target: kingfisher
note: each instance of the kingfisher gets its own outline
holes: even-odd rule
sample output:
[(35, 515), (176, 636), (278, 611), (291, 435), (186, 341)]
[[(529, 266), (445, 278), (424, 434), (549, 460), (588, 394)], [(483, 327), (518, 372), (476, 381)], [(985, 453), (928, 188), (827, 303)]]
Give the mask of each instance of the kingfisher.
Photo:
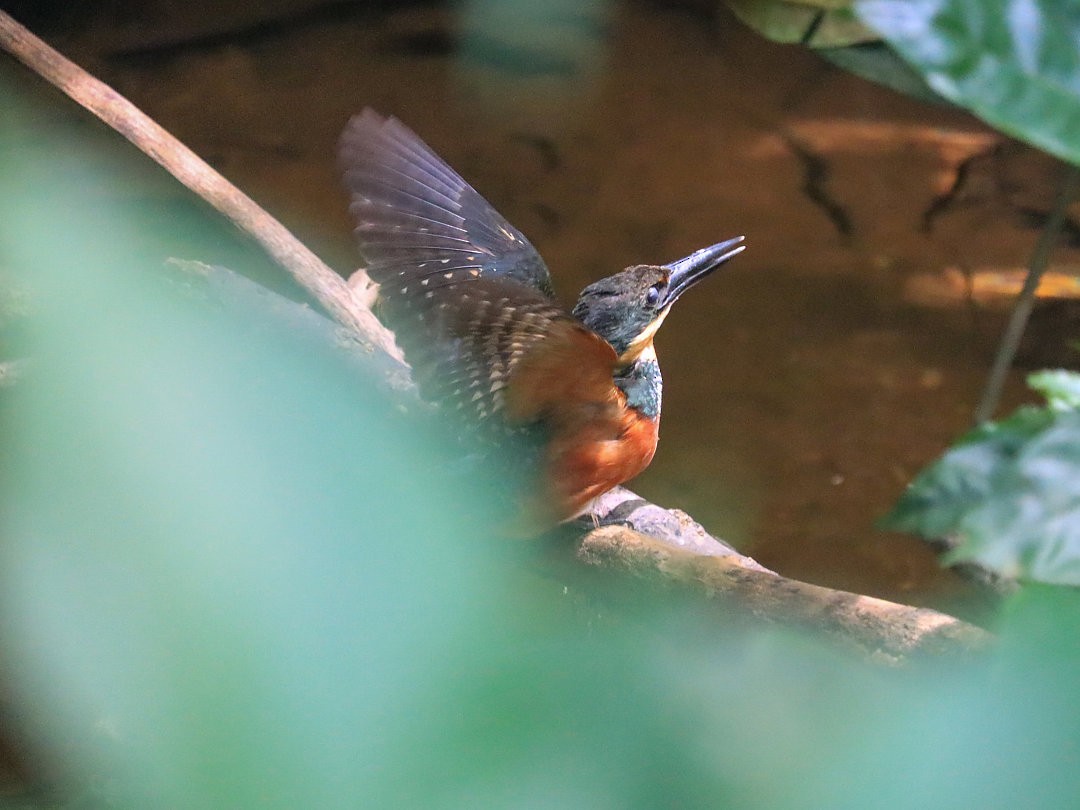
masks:
[(677, 298), (746, 248), (742, 236), (728, 239), (664, 265), (638, 264), (586, 286), (569, 313), (555, 299), (548, 269), (533, 245), (409, 128), (368, 108), (348, 122), (340, 140), (339, 159), (357, 240), (369, 277), (379, 284), (378, 312), (395, 334), (423, 397), (433, 402), (467, 434), (496, 446), (526, 436), (536, 449), (539, 483), (529, 495), (530, 525), (547, 528), (581, 515), (595, 498), (640, 474), (651, 462), (658, 443), (663, 381), (652, 340)]

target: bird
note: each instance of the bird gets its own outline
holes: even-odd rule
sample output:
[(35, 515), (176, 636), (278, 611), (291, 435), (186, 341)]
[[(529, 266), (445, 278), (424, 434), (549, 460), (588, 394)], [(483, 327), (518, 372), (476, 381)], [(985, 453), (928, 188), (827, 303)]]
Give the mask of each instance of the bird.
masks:
[(555, 300), (549, 269), (530, 241), (401, 121), (366, 108), (348, 121), (339, 141), (338, 158), (358, 246), (369, 277), (378, 284), (378, 313), (393, 331), (422, 396), (439, 407), (467, 442), (499, 447), (515, 441), (532, 449), (528, 463), (536, 467), (538, 480), (526, 496), (527, 525), (540, 531), (580, 516), (595, 498), (640, 474), (652, 460), (658, 444), (663, 382), (652, 340), (675, 302), (687, 291), (745, 249), (744, 236), (727, 239), (667, 264), (636, 264), (586, 286), (569, 312)]

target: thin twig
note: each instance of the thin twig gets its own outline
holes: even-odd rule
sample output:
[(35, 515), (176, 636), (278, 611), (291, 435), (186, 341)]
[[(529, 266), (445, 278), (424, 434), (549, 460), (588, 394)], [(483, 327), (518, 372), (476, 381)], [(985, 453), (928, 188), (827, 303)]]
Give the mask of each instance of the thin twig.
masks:
[(341, 324), (351, 329), (364, 341), (401, 360), (392, 333), (382, 326), (363, 302), (354, 299), (346, 282), (268, 213), (128, 100), (47, 45), (4, 12), (0, 10), (0, 47), (125, 137), (262, 246), (272, 259), (285, 269)]
[(1068, 171), (1057, 197), (1049, 219), (1037, 241), (1021, 293), (1012, 311), (992, 366), (990, 374), (974, 418), (975, 424), (981, 424), (992, 417), (999, 403), (1007, 376), (1012, 364), (1034, 305), (1035, 294), (1052, 252), (1060, 236), (1068, 207), (1080, 188), (1080, 167), (1072, 166)]

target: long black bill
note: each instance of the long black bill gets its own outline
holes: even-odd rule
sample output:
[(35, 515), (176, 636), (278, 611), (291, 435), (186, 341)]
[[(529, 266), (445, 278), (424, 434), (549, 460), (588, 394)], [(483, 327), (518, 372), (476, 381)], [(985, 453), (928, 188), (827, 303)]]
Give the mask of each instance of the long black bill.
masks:
[(686, 290), (741, 252), (745, 250), (744, 236), (739, 236), (732, 239), (701, 249), (686, 257), (665, 265), (670, 272), (669, 284), (663, 306), (670, 305)]

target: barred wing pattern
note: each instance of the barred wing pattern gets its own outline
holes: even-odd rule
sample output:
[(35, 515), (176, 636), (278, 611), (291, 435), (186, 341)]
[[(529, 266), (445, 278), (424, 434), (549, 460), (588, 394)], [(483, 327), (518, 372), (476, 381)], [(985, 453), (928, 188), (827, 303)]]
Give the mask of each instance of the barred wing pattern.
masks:
[(461, 417), (463, 423), (502, 433), (543, 418), (542, 412), (507, 414), (506, 397), (513, 373), (534, 348), (557, 332), (561, 343), (580, 342), (589, 352), (599, 352), (614, 367), (614, 351), (553, 301), (549, 272), (531, 243), (405, 125), (367, 109), (350, 121), (341, 139), (340, 158), (356, 235), (369, 274), (379, 285), (383, 312), (392, 327), (424, 396)]
[(342, 136), (339, 153), (356, 233), (369, 275), (383, 287), (386, 298), (410, 297), (481, 277), (508, 277), (552, 297), (550, 274), (535, 247), (415, 134), (397, 120), (367, 109), (350, 120)]

